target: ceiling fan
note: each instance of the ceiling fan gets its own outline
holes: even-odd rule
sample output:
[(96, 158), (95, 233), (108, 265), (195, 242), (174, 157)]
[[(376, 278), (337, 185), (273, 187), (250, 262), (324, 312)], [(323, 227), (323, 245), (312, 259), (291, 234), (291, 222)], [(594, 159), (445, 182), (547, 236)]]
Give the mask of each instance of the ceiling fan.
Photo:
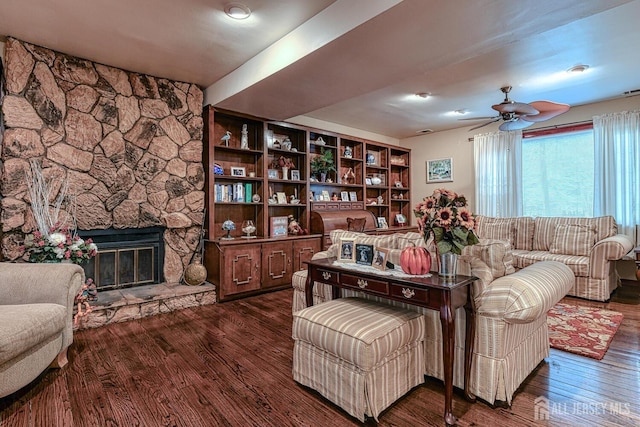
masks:
[(499, 104), (492, 105), (493, 110), (498, 111), (499, 115), (492, 117), (482, 117), (463, 119), (460, 120), (473, 120), (490, 119), (489, 121), (469, 129), (471, 131), (501, 120), (505, 121), (499, 126), (499, 130), (506, 131), (522, 129), (532, 125), (536, 122), (540, 122), (545, 121), (564, 113), (570, 109), (570, 105), (546, 101), (535, 101), (528, 104), (514, 101), (509, 99), (508, 95), (512, 88), (511, 86), (506, 86), (499, 89), (504, 93), (505, 97), (504, 101)]

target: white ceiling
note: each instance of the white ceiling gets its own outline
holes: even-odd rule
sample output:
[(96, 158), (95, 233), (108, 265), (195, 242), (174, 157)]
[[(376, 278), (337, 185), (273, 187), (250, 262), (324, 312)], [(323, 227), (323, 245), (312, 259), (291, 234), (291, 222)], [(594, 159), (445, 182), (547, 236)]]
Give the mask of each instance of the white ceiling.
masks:
[[(421, 129), (442, 130), (483, 123), (479, 121), (461, 121), (450, 112), (465, 108), (466, 117), (495, 116), (490, 106), (503, 100), (499, 87), (512, 85), (511, 99), (521, 102), (550, 100), (575, 106), (623, 96), (624, 92), (640, 89), (640, 0), (446, 0), (239, 0), (251, 8), (253, 16), (243, 21), (232, 21), (223, 14), (224, 5), (233, 0), (113, 0), (98, 2), (74, 0), (1, 0), (0, 5), (0, 33), (83, 58), (129, 70), (199, 84), (213, 105), (266, 118), (284, 120), (301, 115), (397, 138), (413, 137)], [(565, 70), (577, 64), (589, 64), (589, 71), (571, 76)], [(427, 100), (413, 96), (417, 92), (431, 92)], [(496, 123), (486, 128), (487, 132), (498, 128)]]

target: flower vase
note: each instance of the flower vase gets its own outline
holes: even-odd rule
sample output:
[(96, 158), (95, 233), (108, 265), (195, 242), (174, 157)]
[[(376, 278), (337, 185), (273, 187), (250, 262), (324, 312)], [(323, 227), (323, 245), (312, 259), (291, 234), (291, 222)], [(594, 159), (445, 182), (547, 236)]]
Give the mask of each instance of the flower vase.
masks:
[(439, 275), (445, 278), (452, 278), (456, 275), (457, 267), (458, 255), (452, 252), (448, 252), (439, 254)]
[(289, 168), (287, 167), (282, 167), (282, 179), (284, 180), (288, 180), (288, 174)]
[(326, 182), (326, 180), (327, 174), (325, 173), (320, 173), (320, 182)]

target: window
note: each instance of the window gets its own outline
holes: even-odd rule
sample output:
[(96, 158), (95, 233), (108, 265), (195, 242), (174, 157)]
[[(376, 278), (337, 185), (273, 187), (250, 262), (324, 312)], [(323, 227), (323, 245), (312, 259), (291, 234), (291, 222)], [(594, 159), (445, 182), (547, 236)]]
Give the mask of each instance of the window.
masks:
[(540, 133), (535, 132), (523, 133), (522, 148), (522, 173), (523, 215), (535, 217), (541, 216), (592, 217), (594, 209), (594, 140), (590, 122), (587, 126), (548, 130)]

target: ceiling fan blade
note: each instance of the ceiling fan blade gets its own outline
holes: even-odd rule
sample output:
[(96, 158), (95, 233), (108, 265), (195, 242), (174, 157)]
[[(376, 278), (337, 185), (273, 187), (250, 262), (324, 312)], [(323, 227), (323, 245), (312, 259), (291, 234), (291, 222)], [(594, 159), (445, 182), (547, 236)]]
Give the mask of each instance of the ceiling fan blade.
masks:
[(483, 116), (485, 117), (481, 117), (463, 118), (457, 120), (464, 121), (483, 120), (486, 120), (498, 118), (501, 116)]
[(568, 111), (571, 107), (567, 104), (557, 103), (549, 101), (536, 101), (529, 104), (537, 109), (540, 113), (531, 115), (527, 113), (519, 118), (530, 122), (540, 122), (545, 121), (564, 113)]
[(474, 127), (469, 129), (469, 131), (471, 131), (485, 126), (495, 122), (501, 119), (501, 118), (502, 117), (498, 116), (489, 121)]
[(491, 108), (501, 113), (531, 114), (533, 115), (539, 112), (536, 108), (529, 104), (511, 101), (494, 105), (493, 104)]
[(508, 121), (503, 123), (499, 126), (499, 130), (504, 131), (510, 131), (522, 129), (530, 126), (534, 124), (533, 123), (524, 121), (519, 119), (516, 120), (510, 121)]

